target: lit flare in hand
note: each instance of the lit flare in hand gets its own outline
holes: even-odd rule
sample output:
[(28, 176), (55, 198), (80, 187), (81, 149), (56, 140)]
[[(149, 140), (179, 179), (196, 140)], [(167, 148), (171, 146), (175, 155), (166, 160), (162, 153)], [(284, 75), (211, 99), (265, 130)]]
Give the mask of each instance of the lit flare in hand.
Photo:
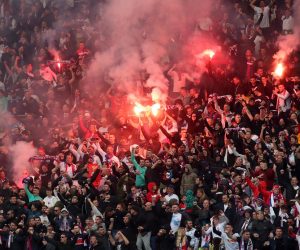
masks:
[(205, 50), (202, 54), (202, 56), (208, 56), (211, 60), (215, 55), (215, 51), (211, 50), (212, 49), (209, 49)]
[(208, 50), (204, 50), (203, 52), (196, 55), (196, 58), (201, 59), (209, 57), (210, 60), (212, 60), (212, 59), (215, 55), (216, 52), (215, 51), (211, 49), (206, 49)]
[(283, 76), (284, 71), (284, 67), (282, 63), (278, 63), (276, 67), (274, 72), (274, 76), (280, 78)]
[(145, 110), (145, 107), (138, 103), (135, 103), (134, 112), (138, 117), (142, 112), (146, 111)]
[(156, 103), (151, 106), (151, 111), (153, 115), (153, 116), (157, 116), (161, 106), (159, 103)]
[(162, 106), (158, 103), (156, 103), (151, 106), (144, 106), (139, 103), (135, 103), (135, 105), (133, 109), (133, 110), (135, 114), (135, 115), (140, 116), (140, 114), (144, 112), (148, 114), (146, 115), (152, 114), (153, 116), (157, 116), (161, 107)]

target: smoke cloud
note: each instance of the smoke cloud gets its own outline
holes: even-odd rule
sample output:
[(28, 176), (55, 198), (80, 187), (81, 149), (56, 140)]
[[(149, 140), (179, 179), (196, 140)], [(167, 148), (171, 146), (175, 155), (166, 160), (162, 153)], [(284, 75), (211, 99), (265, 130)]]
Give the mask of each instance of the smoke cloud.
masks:
[(23, 178), (28, 176), (28, 174), (30, 171), (30, 164), (28, 160), (31, 157), (35, 155), (36, 151), (36, 150), (31, 143), (28, 143), (23, 141), (19, 141), (15, 144), (10, 146), (9, 151), (10, 149), (10, 158), (11, 158), (13, 162), (11, 172), (12, 172), (13, 180), (19, 187), (22, 186), (22, 180)]
[[(212, 1), (208, 0), (166, 0), (162, 1), (158, 0), (147, 0), (143, 1), (137, 0), (112, 0), (102, 6), (101, 13), (101, 20), (98, 25), (98, 30), (101, 35), (95, 44), (99, 44), (99, 49), (89, 68), (86, 81), (88, 85), (94, 87), (98, 85), (102, 78), (111, 79), (115, 86), (130, 93), (134, 90), (134, 81), (141, 70), (149, 76), (145, 87), (153, 88), (155, 93), (151, 95), (156, 97), (158, 93), (167, 93), (168, 87), (168, 82), (165, 77), (164, 72), (168, 64), (171, 59), (179, 61), (184, 59), (183, 53), (185, 45), (189, 44), (191, 36), (194, 32), (197, 20), (202, 16), (206, 16), (211, 10)], [(166, 95), (160, 95), (160, 98), (166, 99)]]
[(293, 10), (294, 25), (293, 34), (279, 36), (277, 43), (278, 42), (279, 51), (274, 55), (274, 59), (278, 61), (284, 61), (290, 53), (297, 49), (297, 48), (300, 44), (300, 15), (299, 17), (300, 9), (300, 0), (295, 0), (294, 3), (292, 12)]
[(14, 133), (15, 130), (17, 135), (18, 134), (25, 129), (23, 124), (21, 122), (17, 121), (15, 117), (11, 114), (7, 112), (2, 112), (0, 119), (0, 132), (1, 144), (0, 151), (5, 154), (7, 154), (10, 160), (10, 167), (7, 171), (9, 176), (18, 186), (22, 187), (22, 179), (27, 176), (31, 169), (30, 168), (29, 158), (35, 155), (36, 150), (32, 144), (27, 142), (22, 141), (18, 141), (14, 144), (11, 136), (9, 136), (10, 133)]

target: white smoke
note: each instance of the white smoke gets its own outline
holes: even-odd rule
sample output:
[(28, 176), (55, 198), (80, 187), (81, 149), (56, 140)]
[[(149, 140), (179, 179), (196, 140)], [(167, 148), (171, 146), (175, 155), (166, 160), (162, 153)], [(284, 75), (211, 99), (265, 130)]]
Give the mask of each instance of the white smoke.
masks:
[(293, 34), (283, 35), (279, 36), (279, 37), (277, 41), (279, 49), (279, 51), (274, 55), (274, 59), (277, 61), (282, 61), (286, 60), (289, 55), (300, 45), (300, 15), (299, 17), (300, 11), (300, 0), (295, 0), (293, 6), (293, 13), (294, 23)]
[(27, 142), (21, 141), (19, 141), (15, 144), (11, 145), (9, 149), (10, 153), (10, 157), (12, 160), (12, 166), (11, 173), (12, 171), (13, 181), (19, 186), (21, 186), (22, 180), (25, 177), (27, 177), (30, 171), (30, 167), (29, 158), (35, 155), (36, 151), (36, 150), (32, 144)]
[[(164, 75), (165, 66), (170, 59), (169, 56), (176, 58), (182, 58), (181, 54), (184, 46), (189, 40), (194, 31), (199, 16), (206, 15), (210, 12), (213, 2), (209, 0), (146, 0), (142, 1), (138, 0), (112, 0), (101, 8), (101, 13), (102, 18), (98, 26), (101, 34), (95, 44), (100, 44), (100, 48), (87, 72), (87, 83), (94, 83), (96, 86), (102, 78), (106, 75), (119, 87), (129, 93), (134, 90), (134, 86), (133, 82), (138, 72), (142, 70), (146, 71), (149, 76), (145, 86), (156, 90), (154, 92), (167, 93), (168, 87), (168, 82)], [(161, 98), (165, 99), (167, 95), (162, 95)]]

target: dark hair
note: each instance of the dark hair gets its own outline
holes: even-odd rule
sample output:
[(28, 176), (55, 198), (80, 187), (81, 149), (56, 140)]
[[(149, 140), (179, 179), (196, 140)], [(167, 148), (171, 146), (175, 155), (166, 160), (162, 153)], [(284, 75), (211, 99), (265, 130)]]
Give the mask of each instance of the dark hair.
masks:
[(243, 230), (242, 234), (247, 233), (251, 233), (250, 230), (246, 229), (244, 230)]
[(65, 236), (67, 239), (68, 237), (67, 233), (61, 233), (60, 236)]

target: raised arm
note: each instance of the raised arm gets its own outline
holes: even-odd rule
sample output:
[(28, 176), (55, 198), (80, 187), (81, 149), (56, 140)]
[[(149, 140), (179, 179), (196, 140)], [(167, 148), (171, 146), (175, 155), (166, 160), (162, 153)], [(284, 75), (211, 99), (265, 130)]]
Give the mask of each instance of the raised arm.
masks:
[(134, 166), (137, 170), (140, 170), (141, 168), (137, 161), (136, 160), (134, 153), (134, 149), (135, 151), (134, 147), (131, 152), (131, 160)]
[(93, 203), (89, 197), (88, 199), (87, 199), (92, 209), (92, 212), (94, 216), (101, 216), (99, 217), (104, 218), (103, 215)]
[(136, 124), (133, 120), (132, 122), (132, 119), (129, 119), (128, 121), (130, 125), (136, 129), (140, 128), (139, 127), (139, 123), (137, 122)]
[(78, 162), (79, 161), (81, 156), (79, 152), (76, 150), (75, 151), (74, 144), (70, 144), (69, 149), (76, 158), (76, 162)]
[(168, 70), (167, 74), (170, 76), (172, 76), (173, 73), (175, 68), (176, 68), (176, 64), (175, 64)]
[(268, 6), (271, 7), (272, 7), (275, 2), (275, 0), (271, 0)]
[(273, 93), (276, 95), (277, 95), (278, 98), (285, 100), (289, 98), (290, 94), (286, 91), (285, 90), (285, 94)]
[(255, 0), (251, 0), (250, 2), (250, 6), (254, 9), (256, 6), (253, 4), (257, 1)]
[(266, 127), (266, 126), (264, 123), (261, 128), (260, 135), (260, 140), (264, 142), (264, 131)]
[(79, 125), (81, 130), (85, 133), (89, 130), (85, 127), (85, 126), (83, 122), (82, 116), (80, 116), (79, 119)]
[(29, 200), (31, 200), (35, 197), (34, 196), (30, 191), (29, 192), (28, 185), (24, 183), (24, 189), (27, 195)]
[(242, 103), (242, 104), (245, 109), (247, 115), (250, 121), (253, 121), (253, 117), (247, 106), (245, 102)]
[(125, 235), (120, 231), (118, 233), (120, 234), (124, 241), (124, 243), (126, 246), (129, 245), (130, 242), (129, 241)]
[(99, 143), (97, 141), (96, 145), (95, 143), (96, 149), (100, 154), (103, 160), (105, 160), (106, 154), (106, 153), (101, 147)]
[(110, 144), (109, 140), (108, 140), (100, 133), (98, 133), (100, 138), (101, 139), (104, 144), (105, 142), (105, 145), (109, 145)]

